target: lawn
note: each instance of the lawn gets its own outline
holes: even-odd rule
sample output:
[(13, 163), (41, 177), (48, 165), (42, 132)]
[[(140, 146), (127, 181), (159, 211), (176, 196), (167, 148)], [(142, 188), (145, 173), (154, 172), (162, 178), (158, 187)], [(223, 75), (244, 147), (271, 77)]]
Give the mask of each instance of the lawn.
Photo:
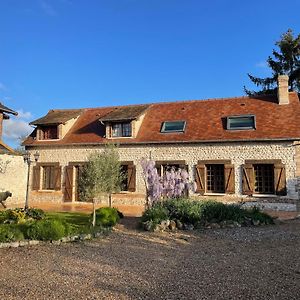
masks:
[(54, 219), (59, 220), (70, 225), (70, 227), (73, 233), (87, 233), (91, 231), (91, 218), (90, 214), (83, 213), (77, 212), (49, 212), (47, 213), (46, 214), (46, 218), (49, 219), (56, 220)]
[(38, 209), (30, 209), (25, 211), (24, 209), (17, 209), (2, 211), (0, 214), (0, 242), (11, 242), (25, 240), (58, 240), (64, 237), (82, 234), (93, 234), (105, 231), (103, 227), (110, 227), (115, 225), (118, 220), (116, 211), (109, 208), (102, 208), (96, 211), (97, 215), (97, 222), (95, 227), (92, 227), (91, 221), (92, 218), (90, 214), (78, 212), (48, 212), (46, 213)]

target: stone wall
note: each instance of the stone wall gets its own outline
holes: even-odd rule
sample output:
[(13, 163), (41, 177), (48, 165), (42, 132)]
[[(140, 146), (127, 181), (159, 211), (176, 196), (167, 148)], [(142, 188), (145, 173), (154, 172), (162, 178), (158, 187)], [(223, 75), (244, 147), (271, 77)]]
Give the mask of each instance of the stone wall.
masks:
[(6, 203), (11, 204), (19, 204), (24, 205), (25, 201), (26, 190), (27, 170), (27, 166), (24, 162), (22, 156), (19, 156), (3, 154), (0, 157), (0, 192), (9, 191), (13, 194), (12, 198), (7, 199)]
[[(230, 160), (235, 167), (235, 193), (221, 198), (228, 201), (234, 201), (244, 199), (248, 196), (242, 195), (242, 182), (241, 178), (242, 174), (241, 166), (248, 160), (280, 159), (285, 166), (286, 170), (287, 186), (288, 195), (284, 197), (276, 197), (276, 201), (285, 201), (298, 199), (298, 194), (295, 188), (297, 181), (295, 175), (296, 171), (295, 150), (293, 143), (284, 141), (280, 142), (241, 142), (225, 143), (179, 144), (157, 145), (121, 145), (119, 149), (120, 157), (121, 161), (133, 161), (136, 166), (136, 193), (125, 193), (120, 196), (116, 195), (116, 200), (120, 199), (122, 204), (140, 204), (144, 202), (144, 185), (141, 173), (140, 159), (150, 157), (154, 160), (185, 160), (189, 168), (190, 176), (194, 179), (195, 166), (199, 160)], [(86, 161), (91, 153), (98, 151), (102, 151), (103, 146), (100, 145), (96, 146), (82, 146), (46, 147), (30, 148), (31, 152), (40, 151), (40, 162), (59, 162), (62, 167), (62, 174), (64, 175), (64, 167), (71, 162), (77, 162)], [(63, 201), (63, 194), (58, 192), (41, 192), (32, 192), (32, 198), (37, 201), (42, 201), (46, 199), (59, 202)], [(219, 196), (206, 196), (214, 199)], [(196, 194), (192, 194), (193, 198), (198, 196)], [(64, 179), (63, 177), (62, 182), (64, 185)]]

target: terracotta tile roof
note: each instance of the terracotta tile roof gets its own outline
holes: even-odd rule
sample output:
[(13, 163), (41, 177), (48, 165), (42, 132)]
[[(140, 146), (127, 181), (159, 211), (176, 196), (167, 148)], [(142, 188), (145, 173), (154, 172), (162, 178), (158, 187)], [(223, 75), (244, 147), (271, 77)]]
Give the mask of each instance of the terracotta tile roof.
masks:
[(129, 106), (117, 107), (112, 111), (100, 119), (102, 121), (118, 121), (133, 120), (140, 116), (149, 106), (150, 105), (131, 105)]
[[(238, 141), (300, 139), (300, 105), (297, 93), (290, 93), (290, 104), (286, 105), (278, 105), (276, 96), (243, 97), (209, 100), (198, 100), (151, 104), (147, 109), (143, 122), (136, 138), (108, 139), (104, 138), (105, 130), (104, 125), (98, 121), (111, 113), (109, 112), (115, 111), (115, 107), (98, 108), (84, 109), (79, 118), (64, 139), (56, 141), (36, 141), (34, 138), (35, 132), (26, 140), (25, 145), (50, 145), (81, 144), (92, 144), (103, 143), (109, 141), (114, 141), (121, 144), (132, 143), (158, 143), (181, 142), (215, 142)], [(256, 115), (256, 130), (233, 130), (231, 131), (226, 129), (226, 117), (234, 115), (246, 115), (251, 114)], [(184, 133), (161, 133), (160, 130), (163, 121), (186, 120), (186, 127)]]
[(19, 114), (15, 111), (5, 106), (0, 102), (0, 112), (4, 112), (9, 113), (14, 115), (18, 115)]
[(50, 110), (47, 114), (47, 115), (34, 121), (30, 122), (30, 125), (38, 125), (59, 124), (64, 123), (70, 119), (78, 117), (82, 111), (82, 109), (74, 109), (70, 110)]

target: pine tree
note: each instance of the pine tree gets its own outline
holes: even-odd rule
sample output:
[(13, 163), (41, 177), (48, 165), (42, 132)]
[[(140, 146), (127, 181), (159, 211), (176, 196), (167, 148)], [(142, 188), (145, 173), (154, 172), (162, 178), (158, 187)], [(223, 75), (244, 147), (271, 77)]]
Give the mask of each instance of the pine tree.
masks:
[(269, 56), (267, 60), (268, 65), (272, 70), (272, 74), (270, 77), (262, 78), (256, 77), (250, 74), (247, 75), (253, 83), (257, 86), (261, 88), (259, 91), (254, 91), (248, 90), (245, 86), (244, 89), (247, 95), (271, 94), (276, 93), (277, 87), (277, 79), (278, 75), (289, 75), (289, 87), (290, 91), (295, 91), (300, 93), (300, 34), (294, 38), (293, 32), (290, 28), (287, 32), (282, 35), (280, 40), (274, 44), (280, 49), (277, 51), (273, 49), (273, 57)]

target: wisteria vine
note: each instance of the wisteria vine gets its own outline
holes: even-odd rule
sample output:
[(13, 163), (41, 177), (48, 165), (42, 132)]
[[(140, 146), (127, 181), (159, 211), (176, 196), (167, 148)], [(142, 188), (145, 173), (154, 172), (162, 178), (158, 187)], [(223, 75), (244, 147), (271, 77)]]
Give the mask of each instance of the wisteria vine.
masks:
[(196, 182), (189, 182), (189, 175), (187, 171), (183, 169), (176, 169), (172, 167), (168, 170), (161, 176), (159, 175), (154, 161), (145, 158), (141, 160), (141, 164), (143, 171), (143, 176), (146, 188), (147, 205), (151, 206), (155, 203), (164, 199), (177, 198), (183, 196), (186, 191), (191, 190), (196, 191)]

